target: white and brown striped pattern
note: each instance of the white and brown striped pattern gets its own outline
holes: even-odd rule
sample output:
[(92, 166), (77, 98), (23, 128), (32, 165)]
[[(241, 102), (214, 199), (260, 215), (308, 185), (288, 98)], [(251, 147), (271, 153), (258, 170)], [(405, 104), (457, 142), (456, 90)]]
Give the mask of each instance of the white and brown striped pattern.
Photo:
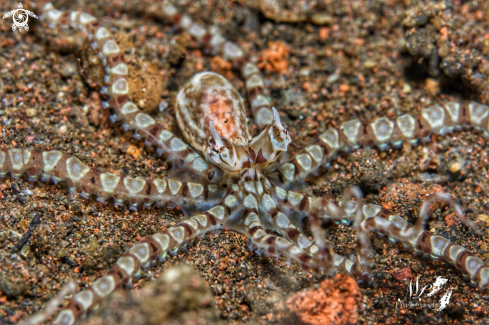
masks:
[[(111, 268), (107, 274), (96, 281), (88, 288), (75, 295), (68, 306), (59, 313), (55, 321), (56, 325), (69, 325), (74, 324), (76, 320), (88, 311), (96, 307), (99, 301), (107, 296), (117, 288), (131, 284), (133, 278), (138, 278), (140, 270), (148, 267), (158, 262), (165, 262), (168, 253), (179, 249), (195, 238), (209, 231), (222, 228), (222, 226), (230, 216), (225, 208), (219, 209), (218, 206), (203, 214), (195, 216), (174, 227), (172, 227), (165, 231), (145, 238), (140, 242), (134, 245), (131, 249), (118, 259), (115, 265)], [(218, 210), (223, 212), (216, 213)]]
[[(284, 238), (275, 235), (267, 234), (258, 220), (247, 223), (248, 228), (246, 232), (254, 246), (262, 252), (268, 255), (275, 256), (283, 255), (288, 259), (296, 262), (305, 270), (310, 270), (316, 273), (323, 271), (329, 272), (336, 271), (341, 271), (356, 276), (355, 267), (356, 263), (331, 251), (326, 252), (328, 257), (324, 259), (318, 259), (319, 247), (311, 243), (306, 238), (307, 244), (306, 250), (300, 246), (301, 239)], [(248, 217), (247, 220), (252, 218)]]
[(201, 44), (206, 47), (211, 49), (212, 53), (215, 55), (220, 55), (225, 59), (231, 61), (235, 67), (239, 68), (242, 67), (245, 61), (243, 49), (237, 45), (227, 40), (223, 37), (218, 29), (214, 27), (209, 29), (194, 22), (189, 16), (180, 14), (175, 6), (169, 1), (164, 0), (161, 5), (161, 9), (164, 17), (176, 26), (187, 32)]
[(267, 234), (259, 221), (252, 221), (247, 226), (246, 232), (252, 243), (258, 247), (262, 251), (270, 255), (274, 255), (278, 256), (283, 255), (292, 260), (297, 262), (306, 270), (314, 266), (312, 256), (297, 246), (293, 241), (273, 235)]
[(159, 154), (169, 153), (170, 157), (185, 162), (184, 167), (196, 173), (205, 174), (211, 181), (216, 182), (215, 176), (219, 174), (215, 167), (202, 160), (194, 162), (187, 162), (186, 158), (196, 152), (167, 129), (160, 123), (156, 122), (151, 116), (139, 110), (135, 103), (131, 99), (128, 79), (128, 68), (122, 51), (106, 27), (101, 26), (95, 18), (89, 14), (77, 12), (62, 12), (54, 8), (50, 2), (42, 7), (43, 14), (41, 18), (53, 26), (59, 25), (64, 26), (69, 25), (79, 28), (87, 34), (93, 48), (101, 58), (107, 73), (105, 79), (108, 85), (102, 88), (102, 93), (107, 95), (111, 98), (103, 103), (104, 107), (113, 109), (114, 113), (111, 117), (111, 121), (124, 120), (124, 129), (135, 129), (135, 138), (140, 139), (145, 138), (145, 145), (155, 145)]
[(138, 205), (142, 204), (147, 207), (153, 204), (161, 206), (168, 202), (178, 203), (211, 202), (221, 199), (223, 192), (218, 185), (203, 185), (196, 183), (186, 182), (170, 179), (160, 179), (146, 180), (140, 177), (121, 176), (107, 172), (102, 172), (95, 168), (87, 166), (76, 157), (66, 155), (58, 151), (50, 151), (19, 149), (0, 149), (0, 175), (6, 175), (9, 171), (13, 178), (18, 178), (21, 174), (27, 173), (29, 181), (36, 181), (40, 175), (42, 181), (52, 180), (56, 183), (63, 181), (67, 182), (70, 191), (74, 192), (79, 189), (79, 195), (85, 198), (93, 194), (97, 195), (97, 200), (103, 204), (108, 198), (113, 198), (116, 204), (121, 204), (128, 200), (130, 209), (137, 209)]
[[(370, 204), (363, 205), (353, 204), (346, 207), (336, 203), (337, 210), (323, 215), (322, 219), (330, 219), (336, 222), (350, 219), (353, 213), (360, 209), (363, 216), (363, 220), (359, 225), (357, 232), (367, 234), (373, 231), (378, 233), (382, 236), (387, 236), (392, 243), (399, 241), (406, 248), (417, 254), (433, 259), (441, 259), (451, 264), (457, 269), (475, 286), (484, 291), (489, 289), (489, 266), (481, 259), (468, 252), (464, 247), (455, 244), (443, 237), (434, 234), (428, 231), (423, 230), (431, 203), (437, 199), (447, 201), (455, 210), (460, 219), (464, 222), (472, 226), (463, 216), (459, 206), (455, 204), (451, 198), (445, 194), (438, 193), (433, 195), (423, 203), (420, 215), (415, 225), (411, 224), (404, 219), (388, 210), (376, 205)], [(312, 203), (315, 209), (325, 204), (317, 199)], [(365, 244), (358, 242), (358, 250), (364, 249)], [(331, 206), (326, 210), (331, 211)]]
[(319, 136), (317, 140), (277, 168), (274, 177), (283, 184), (305, 179), (311, 173), (315, 171), (321, 166), (327, 166), (339, 150), (347, 151), (360, 147), (370, 147), (377, 145), (382, 151), (390, 145), (397, 148), (404, 142), (415, 144), (421, 139), (426, 139), (432, 134), (442, 134), (467, 127), (471, 127), (480, 132), (485, 138), (489, 138), (489, 106), (480, 104), (476, 102), (448, 102), (442, 105), (435, 105), (421, 110), (420, 114), (413, 115), (407, 114), (393, 118), (382, 117), (376, 118), (370, 122), (364, 123), (356, 119), (342, 123), (339, 128), (331, 128)]

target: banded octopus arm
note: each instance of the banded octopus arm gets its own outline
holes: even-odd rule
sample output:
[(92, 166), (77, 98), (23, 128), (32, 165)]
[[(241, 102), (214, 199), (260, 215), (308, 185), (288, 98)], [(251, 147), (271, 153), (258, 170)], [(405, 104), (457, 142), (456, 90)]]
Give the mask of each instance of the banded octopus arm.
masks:
[(428, 140), (432, 133), (443, 135), (449, 132), (458, 131), (471, 127), (482, 133), (485, 138), (489, 138), (489, 106), (480, 104), (476, 102), (451, 102), (441, 105), (437, 104), (427, 108), (422, 109), (420, 113), (415, 115), (405, 114), (392, 119), (385, 117), (375, 118), (371, 121), (365, 122), (355, 119), (342, 123), (339, 128), (330, 128), (316, 139), (313, 144), (309, 145), (271, 172), (270, 177), (278, 184), (287, 187), (295, 183), (303, 182), (309, 174), (318, 170), (320, 166), (327, 166), (339, 151), (347, 151), (361, 147), (371, 147), (375, 145), (382, 151), (390, 145), (396, 148), (400, 147), (403, 141), (414, 145), (420, 140)]
[(268, 256), (284, 256), (289, 260), (298, 263), (304, 271), (310, 269), (317, 273), (324, 269), (330, 272), (335, 271), (344, 272), (355, 277), (354, 268), (354, 263), (348, 259), (329, 250), (326, 251), (327, 257), (319, 259), (317, 252), (317, 246), (311, 243), (311, 247), (307, 249), (310, 252), (314, 252), (312, 255), (305, 250), (301, 249), (296, 240), (295, 241), (286, 234), (285, 238), (266, 233), (263, 226), (258, 219), (251, 214), (246, 219), (245, 224), (246, 226), (243, 232), (255, 247)]
[[(465, 218), (460, 208), (448, 194), (439, 193), (431, 196), (423, 202), (418, 220), (414, 226), (398, 215), (386, 209), (376, 205), (368, 204), (363, 205), (361, 194), (358, 189), (354, 187), (346, 190), (342, 201), (337, 202), (326, 198), (317, 198), (313, 199), (299, 193), (288, 191), (276, 186), (272, 186), (271, 201), (263, 200), (273, 213), (277, 206), (286, 213), (276, 212), (273, 220), (277, 223), (276, 228), (284, 230), (282, 235), (292, 241), (296, 245), (314, 257), (319, 264), (314, 267), (310, 265), (313, 270), (331, 272), (334, 268), (345, 271), (360, 281), (367, 281), (370, 274), (367, 258), (370, 252), (370, 232), (377, 232), (381, 237), (387, 234), (392, 243), (399, 240), (405, 248), (410, 250), (417, 254), (421, 253), (434, 259), (443, 259), (457, 268), (465, 276), (469, 276), (472, 284), (479, 285), (479, 289), (489, 289), (489, 267), (483, 268), (484, 262), (470, 253), (464, 248), (430, 232), (423, 229), (427, 219), (430, 205), (437, 200), (444, 200), (452, 206), (461, 222), (470, 227), (479, 235), (484, 235), (471, 221)], [(357, 257), (355, 261), (351, 261), (333, 253), (324, 230), (321, 226), (321, 220), (327, 219), (350, 226), (354, 220), (354, 226), (357, 233)], [(299, 225), (304, 215), (308, 215), (314, 242), (309, 241), (292, 223)], [(298, 210), (302, 212), (299, 218), (294, 219), (286, 216), (293, 212)], [(334, 266), (326, 262), (330, 260), (329, 255), (333, 256)], [(448, 249), (453, 246), (459, 251), (450, 253)], [(354, 197), (357, 201), (350, 201)], [(464, 252), (464, 256), (457, 255)]]
[[(327, 242), (325, 233), (322, 229), (320, 219), (326, 219), (330, 214), (344, 216), (346, 213), (350, 219), (352, 214), (359, 210), (350, 211), (351, 209), (344, 210), (341, 206), (347, 206), (350, 202), (355, 203), (354, 201), (349, 201), (349, 197), (354, 197), (361, 203), (361, 192), (355, 187), (346, 190), (343, 200), (339, 204), (326, 198), (319, 198), (315, 199), (299, 193), (283, 189), (273, 185), (272, 188), (270, 201), (264, 199), (264, 202), (269, 202), (264, 206), (268, 206), (275, 223), (274, 229), (282, 229), (282, 235), (313, 256), (319, 264), (314, 268), (316, 272), (323, 271), (330, 273), (335, 270), (343, 270), (355, 277), (359, 281), (365, 281), (369, 273), (367, 264), (365, 248), (369, 248), (368, 239), (361, 233), (358, 234), (357, 239), (358, 249), (356, 262), (354, 262), (333, 253), (332, 246)], [(309, 241), (303, 234), (300, 229), (302, 220), (308, 216), (311, 227), (311, 230), (314, 238), (314, 242)], [(355, 217), (359, 224), (363, 219), (363, 214), (356, 212)], [(334, 264), (331, 264), (331, 260), (330, 256), (333, 256)]]
[(101, 93), (109, 96), (109, 100), (103, 103), (105, 108), (111, 108), (114, 113), (110, 118), (112, 122), (124, 120), (123, 126), (124, 130), (135, 129), (134, 138), (139, 139), (145, 138), (145, 145), (156, 145), (158, 154), (168, 153), (173, 161), (183, 162), (182, 166), (197, 175), (205, 175), (212, 184), (220, 181), (222, 174), (218, 168), (209, 164), (193, 149), (149, 115), (140, 111), (129, 95), (131, 93), (127, 79), (128, 73), (128, 67), (125, 62), (124, 55), (108, 30), (104, 27), (92, 16), (86, 13), (74, 11), (70, 12), (65, 12), (55, 9), (50, 2), (42, 5), (42, 12), (41, 19), (47, 22), (52, 27), (59, 25), (64, 26), (70, 25), (78, 28), (87, 34), (93, 48), (101, 58), (106, 71), (105, 81), (107, 86), (103, 87)]
[[(238, 228), (231, 226), (230, 228), (243, 233), (249, 237), (253, 244), (268, 255), (283, 255), (289, 259), (298, 263), (305, 269), (311, 269), (316, 273), (325, 271), (329, 273), (336, 271), (344, 272), (360, 279), (362, 278), (356, 268), (357, 263), (333, 252), (331, 245), (325, 240), (325, 236), (321, 232), (321, 237), (315, 236), (316, 241), (320, 247), (308, 239), (299, 228), (302, 220), (293, 215), (293, 211), (298, 210), (302, 212), (301, 217), (307, 216), (313, 199), (301, 194), (284, 190), (271, 184), (265, 179), (264, 188), (271, 189), (270, 193), (261, 193), (259, 200), (259, 212), (254, 203), (248, 203), (246, 198), (244, 204), (246, 208), (241, 219), (246, 221)], [(272, 230), (277, 232), (285, 238), (270, 235), (262, 236), (264, 230)], [(263, 225), (257, 214), (270, 216), (267, 218), (260, 218), (271, 224)]]
[[(467, 251), (464, 247), (455, 244), (445, 238), (424, 230), (424, 226), (429, 215), (429, 210), (432, 203), (437, 200), (445, 201), (453, 208), (460, 221), (471, 228), (479, 235), (487, 235), (481, 231), (469, 220), (465, 218), (459, 205), (457, 205), (449, 195), (444, 193), (436, 193), (427, 198), (422, 205), (419, 216), (414, 225), (389, 210), (375, 204), (362, 204), (357, 196), (357, 201), (343, 201), (342, 206), (331, 201), (327, 202), (319, 198), (313, 200), (311, 208), (311, 228), (316, 238), (325, 238), (324, 230), (320, 227), (319, 220), (331, 219), (336, 222), (340, 221), (351, 224), (345, 220), (351, 220), (354, 214), (357, 234), (358, 256), (357, 260), (362, 271), (369, 272), (366, 257), (362, 262), (361, 255), (368, 257), (370, 249), (370, 233), (375, 232), (382, 237), (388, 236), (390, 243), (400, 242), (404, 248), (417, 255), (421, 255), (435, 260), (442, 259), (449, 263), (456, 269), (461, 272), (466, 280), (470, 280), (472, 286), (476, 286), (483, 291), (489, 289), (489, 268), (482, 259)], [(322, 252), (321, 242), (315, 241)]]
[(129, 201), (129, 210), (136, 210), (139, 204), (148, 207), (154, 204), (161, 206), (170, 202), (177, 205), (198, 204), (218, 202), (223, 196), (223, 191), (219, 186), (211, 184), (205, 185), (188, 182), (182, 182), (171, 179), (161, 179), (145, 180), (141, 177), (120, 176), (109, 172), (103, 172), (95, 168), (86, 165), (76, 157), (63, 154), (59, 151), (53, 151), (18, 149), (2, 149), (0, 151), (0, 177), (4, 177), (9, 171), (12, 178), (17, 179), (25, 172), (28, 176), (28, 181), (35, 182), (39, 176), (42, 181), (51, 180), (55, 183), (66, 181), (70, 192), (75, 194), (78, 188), (80, 197), (87, 198), (93, 194), (97, 195), (97, 202), (104, 203), (108, 198), (113, 197), (115, 205), (122, 205), (124, 201)]
[(177, 254), (179, 249), (185, 248), (188, 244), (209, 232), (222, 229), (228, 220), (237, 211), (228, 209), (224, 206), (218, 205), (201, 214), (196, 215), (179, 224), (164, 231), (145, 238), (135, 245), (121, 257), (115, 263), (106, 275), (94, 282), (91, 286), (75, 295), (67, 306), (61, 310), (53, 323), (57, 325), (72, 325), (88, 311), (96, 307), (100, 301), (106, 297), (116, 289), (124, 285), (130, 286), (133, 279), (139, 279), (141, 269), (146, 269), (156, 264), (165, 262), (168, 254), (173, 256)]

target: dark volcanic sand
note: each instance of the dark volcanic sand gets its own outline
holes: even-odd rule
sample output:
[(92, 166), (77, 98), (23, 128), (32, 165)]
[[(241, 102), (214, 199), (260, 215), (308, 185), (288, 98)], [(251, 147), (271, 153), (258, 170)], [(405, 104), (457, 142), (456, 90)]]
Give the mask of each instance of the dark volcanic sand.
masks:
[[(242, 46), (251, 58), (261, 58), (271, 96), (292, 136), (291, 154), (303, 147), (330, 126), (357, 117), (396, 116), (448, 100), (477, 99), (487, 104), (489, 37), (489, 3), (484, 1), (454, 2), (452, 12), (431, 10), (417, 6), (416, 1), (328, 1), (312, 11), (321, 13), (323, 26), (314, 25), (311, 19), (297, 23), (279, 23), (266, 19), (259, 9), (259, 1), (217, 1), (181, 1), (179, 7), (199, 22), (220, 25), (224, 35)], [(56, 149), (75, 155), (85, 162), (98, 168), (144, 177), (165, 176), (171, 168), (171, 163), (131, 137), (131, 132), (123, 132), (120, 123), (111, 126), (97, 96), (97, 66), (90, 68), (90, 53), (76, 51), (83, 43), (82, 33), (63, 30), (49, 31), (37, 20), (30, 18), (30, 32), (12, 33), (10, 19), (0, 20), (0, 142), (3, 147)], [(65, 186), (7, 179), (0, 181), (0, 324), (13, 324), (38, 310), (72, 278), (84, 287), (103, 275), (122, 253), (141, 238), (178, 223), (183, 216), (178, 209), (148, 209), (130, 213), (129, 209), (68, 196)], [(329, 167), (307, 181), (313, 193), (339, 195), (347, 186), (360, 185), (366, 197), (366, 202), (385, 205), (413, 222), (425, 195), (442, 190), (454, 196), (471, 220), (486, 231), (489, 224), (489, 194), (487, 145), (482, 136), (469, 131), (445, 136), (436, 136), (428, 143), (413, 147), (406, 145), (398, 150), (357, 150), (351, 155), (343, 154)], [(415, 257), (373, 236), (375, 275), (371, 284), (361, 288), (360, 323), (385, 324), (488, 323), (489, 295), (473, 288), (445, 263)], [(168, 267), (183, 263), (194, 266), (209, 285), (216, 303), (219, 323), (274, 323), (278, 303), (287, 296), (314, 285), (321, 279), (281, 259), (260, 257), (248, 251), (246, 237), (224, 230), (219, 234), (209, 234), (198, 245), (143, 274), (135, 290), (158, 278)], [(161, 113), (156, 110), (153, 114), (173, 131), (179, 132), (171, 103), (179, 87), (193, 74), (214, 68), (229, 79), (244, 96), (244, 82), (222, 60), (214, 59), (201, 51), (195, 42), (166, 23), (148, 16), (152, 11), (150, 1), (109, 1), (104, 5), (89, 1), (58, 1), (56, 8), (81, 10), (91, 13), (133, 45), (132, 58), (152, 63), (151, 69), (136, 61), (142, 68), (134, 73), (148, 88), (139, 95), (143, 105), (162, 102), (169, 106)], [(422, 285), (431, 284), (439, 275), (448, 278), (453, 291), (450, 307), (440, 313), (424, 307), (406, 309), (397, 308), (394, 301), (405, 296), (408, 279), (418, 276)], [(439, 202), (433, 207), (427, 228), (463, 246), (489, 262), (489, 239), (479, 237), (453, 218), (452, 210)], [(350, 256), (355, 253), (355, 234), (350, 228), (333, 226), (328, 229), (329, 238), (338, 253)], [(181, 314), (174, 310), (170, 317), (174, 322), (217, 323), (212, 309), (187, 315), (183, 304)], [(107, 302), (88, 323), (102, 324), (101, 315), (110, 315), (127, 305)], [(16, 255), (10, 253), (32, 224), (32, 234)], [(5, 13), (17, 7), (17, 2), (1, 1), (0, 10)]]

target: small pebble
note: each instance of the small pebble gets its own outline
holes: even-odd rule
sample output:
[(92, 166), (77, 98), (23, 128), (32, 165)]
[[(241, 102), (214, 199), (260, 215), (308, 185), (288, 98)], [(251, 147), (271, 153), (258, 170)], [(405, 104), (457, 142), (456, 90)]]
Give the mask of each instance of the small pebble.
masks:
[(32, 117), (36, 116), (37, 112), (37, 110), (33, 108), (29, 108), (25, 110), (27, 118), (28, 117)]
[(25, 189), (21, 191), (22, 193), (23, 194), (27, 196), (29, 196), (33, 195), (33, 192), (32, 191), (28, 189)]
[(377, 67), (377, 62), (373, 60), (369, 59), (370, 60), (365, 61), (363, 64), (364, 67), (368, 69), (372, 69), (376, 67)]
[(341, 84), (339, 88), (341, 92), (347, 92), (349, 90), (349, 86), (346, 84)]
[(66, 133), (68, 129), (66, 125), (62, 125), (59, 129), (59, 134), (64, 134)]
[(440, 91), (441, 89), (439, 81), (431, 78), (427, 78), (425, 81), (425, 86), (424, 88), (425, 90), (433, 95), (437, 95)]
[(336, 82), (339, 78), (340, 76), (337, 74), (333, 74), (329, 76), (326, 81), (327, 81), (328, 84), (332, 84)]
[(485, 214), (479, 214), (476, 218), (476, 220), (479, 220), (485, 222), (487, 224), (489, 224), (489, 216)]
[(447, 44), (443, 44), (443, 45), (439, 47), (438, 51), (438, 55), (441, 57), (445, 57), (449, 54), (450, 50), (449, 46)]
[(333, 17), (330, 15), (326, 13), (316, 13), (318, 14), (313, 14), (311, 18), (311, 22), (317, 25), (324, 25), (331, 24), (333, 21)]
[(141, 154), (140, 150), (135, 146), (133, 145), (129, 145), (127, 149), (127, 154), (128, 154), (135, 158), (138, 158)]
[(410, 85), (407, 83), (403, 83), (403, 86), (402, 91), (407, 94), (410, 93), (411, 93), (412, 89)]
[(461, 162), (457, 161), (453, 162), (452, 162), (449, 167), (451, 173), (457, 173), (462, 169), (463, 165)]

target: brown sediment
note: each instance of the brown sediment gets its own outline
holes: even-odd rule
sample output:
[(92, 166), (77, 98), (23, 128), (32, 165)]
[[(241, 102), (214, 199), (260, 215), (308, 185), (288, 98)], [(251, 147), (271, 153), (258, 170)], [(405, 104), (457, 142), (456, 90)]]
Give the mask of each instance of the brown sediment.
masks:
[(183, 264), (168, 268), (157, 280), (150, 283), (139, 290), (117, 292), (105, 301), (101, 305), (88, 320), (79, 323), (88, 325), (105, 324), (116, 324), (120, 325), (127, 324), (146, 324), (150, 325), (171, 324), (200, 324), (204, 325), (225, 324), (219, 317), (212, 292), (210, 288), (196, 269), (188, 265)]
[[(448, 55), (445, 44), (437, 45), (438, 53), (455, 69), (461, 61), (460, 78), (447, 76), (443, 69), (437, 77), (426, 72), (426, 61), (406, 51), (407, 36), (402, 26), (406, 13), (413, 9), (410, 1), (392, 1), (388, 6), (375, 1), (363, 0), (325, 6), (328, 31), (307, 21), (299, 25), (275, 23), (260, 16), (258, 2), (217, 1), (212, 7), (195, 1), (181, 9), (207, 25), (219, 24), (228, 37), (256, 56), (268, 47), (268, 42), (279, 41), (289, 46), (287, 65), (294, 73), (285, 78), (277, 73), (269, 73), (266, 79), (273, 103), (290, 117), (284, 123), (292, 135), (291, 152), (296, 152), (328, 128), (354, 117), (368, 118), (416, 113), (421, 109), (442, 101), (467, 99), (480, 94), (485, 98), (488, 78), (485, 59), (487, 55), (488, 3), (472, 1), (454, 5), (450, 17), (440, 17), (445, 21), (455, 20), (455, 25), (443, 24), (439, 30), (435, 20), (413, 27), (416, 32), (433, 24), (435, 38), (449, 37)], [(83, 287), (101, 276), (130, 245), (143, 237), (179, 223), (183, 217), (178, 209), (153, 209), (130, 212), (126, 209), (69, 197), (65, 186), (39, 183), (18, 182), (9, 179), (0, 181), (1, 272), (9, 282), (0, 287), (0, 322), (15, 323), (39, 309), (72, 278)], [(11, 33), (11, 20), (3, 19), (0, 23), (0, 42), (2, 49), (0, 83), (0, 141), (3, 147), (56, 149), (75, 155), (91, 166), (132, 176), (164, 177), (172, 164), (116, 125), (97, 122), (98, 108), (88, 104), (93, 90), (79, 69), (75, 43), (84, 37), (59, 30), (51, 34), (34, 19), (29, 20), (30, 32)], [(439, 136), (426, 144), (381, 152), (376, 149), (358, 151), (351, 157), (342, 153), (330, 168), (307, 180), (313, 193), (339, 195), (348, 186), (361, 182), (366, 195), (366, 202), (386, 206), (414, 222), (424, 195), (442, 190), (456, 198), (470, 219), (487, 230), (488, 192), (486, 139), (471, 132), (460, 132), (452, 135)], [(473, 288), (446, 264), (416, 257), (374, 235), (374, 278), (371, 284), (361, 287), (362, 299), (359, 310), (359, 323), (459, 323), (461, 314), (474, 324), (484, 324), (488, 316), (489, 296)], [(143, 287), (169, 267), (181, 261), (196, 266), (212, 290), (221, 319), (226, 323), (271, 323), (274, 309), (281, 299), (318, 283), (318, 279), (295, 264), (289, 265), (281, 259), (258, 257), (247, 250), (246, 237), (230, 232), (206, 236), (187, 251), (146, 272), (135, 288)], [(194, 74), (211, 67), (212, 57), (206, 54), (194, 55), (197, 46), (190, 36), (175, 33), (168, 24), (129, 12), (137, 5), (139, 13), (150, 7), (151, 1), (109, 1), (103, 4), (88, 1), (82, 4), (54, 4), (63, 9), (72, 6), (102, 18), (102, 24), (131, 35), (136, 57), (143, 57), (157, 67), (165, 85), (160, 97), (170, 104), (177, 90)], [(406, 282), (397, 282), (392, 272), (407, 268), (426, 285), (433, 283), (439, 275), (449, 279), (457, 305), (450, 306), (446, 312), (436, 312), (428, 308), (400, 309), (393, 303), (406, 295)], [(488, 261), (489, 239), (479, 237), (458, 222), (448, 225), (446, 220), (453, 211), (438, 203), (432, 210), (427, 229), (448, 238)], [(354, 231), (342, 226), (332, 226), (328, 231), (330, 240), (338, 253), (348, 256), (356, 253)], [(12, 247), (28, 229), (36, 212), (44, 212), (44, 216), (27, 244), (22, 247), (17, 258), (9, 255)], [(441, 161), (426, 170), (419, 168), (427, 158), (423, 148), (433, 148)], [(159, 119), (174, 132), (179, 131), (171, 108), (167, 109)], [(463, 175), (452, 178), (450, 168), (454, 161), (464, 161)], [(236, 72), (230, 80), (243, 95), (245, 85)], [(8, 12), (19, 4), (12, 1), (1, 5), (2, 12)], [(129, 155), (124, 151), (131, 146), (138, 147), (142, 154)], [(89, 123), (79, 116), (89, 111)]]

